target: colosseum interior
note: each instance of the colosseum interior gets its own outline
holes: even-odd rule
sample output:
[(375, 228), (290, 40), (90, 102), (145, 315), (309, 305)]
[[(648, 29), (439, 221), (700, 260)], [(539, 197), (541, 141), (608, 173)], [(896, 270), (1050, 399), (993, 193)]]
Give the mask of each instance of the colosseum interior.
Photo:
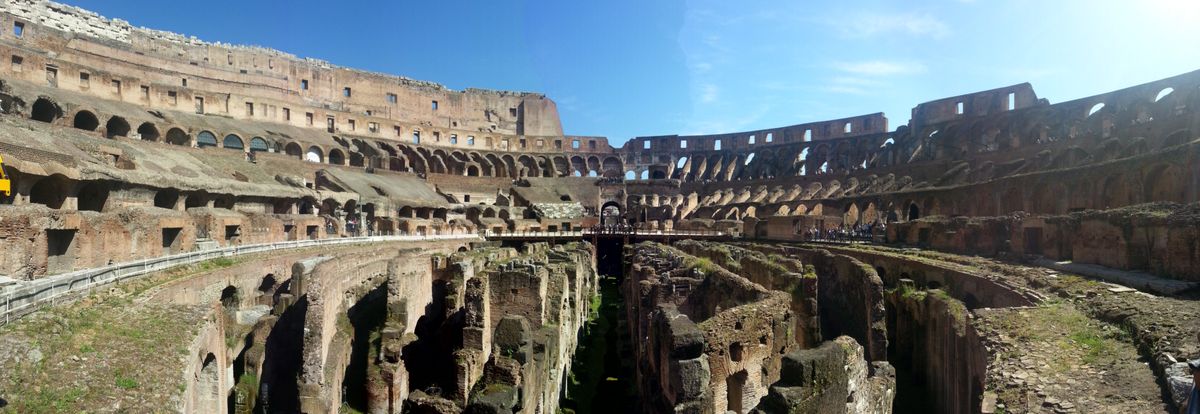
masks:
[(359, 413), (968, 413), (1179, 412), (1194, 384), (1186, 361), (1200, 355), (1200, 71), (1053, 104), (1025, 83), (916, 104), (908, 121), (892, 125), (882, 112), (716, 136), (640, 136), (614, 148), (605, 137), (564, 135), (554, 100), (539, 93), (446, 88), (436, 83), (347, 68), (266, 48), (210, 43), (43, 0), (8, 0), (0, 9), (0, 151), (11, 192), (0, 198), (0, 412)]

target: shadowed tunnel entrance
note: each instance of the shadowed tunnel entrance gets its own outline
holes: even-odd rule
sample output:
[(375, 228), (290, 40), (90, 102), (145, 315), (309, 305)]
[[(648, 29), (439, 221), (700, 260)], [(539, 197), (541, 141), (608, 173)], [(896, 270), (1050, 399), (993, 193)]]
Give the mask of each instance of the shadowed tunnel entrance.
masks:
[(591, 305), (592, 313), (581, 331), (579, 345), (573, 358), (572, 371), (566, 378), (561, 395), (560, 407), (580, 414), (595, 413), (623, 413), (636, 412), (637, 399), (632, 366), (633, 354), (625, 321), (625, 307), (620, 292), (620, 286), (623, 281), (623, 241), (618, 238), (606, 238), (597, 240), (597, 269), (600, 276), (600, 296), (593, 299)]

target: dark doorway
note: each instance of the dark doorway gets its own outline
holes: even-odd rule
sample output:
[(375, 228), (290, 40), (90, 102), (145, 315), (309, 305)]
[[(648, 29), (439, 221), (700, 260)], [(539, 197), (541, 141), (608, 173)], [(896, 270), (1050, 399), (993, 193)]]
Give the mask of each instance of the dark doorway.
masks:
[(175, 227), (177, 228), (162, 228), (162, 246), (164, 254), (172, 254), (180, 252), (180, 235), (182, 228)]
[(94, 211), (99, 212), (104, 210), (109, 194), (107, 183), (96, 181), (88, 184), (81, 188), (77, 196), (78, 211)]
[(1039, 255), (1043, 254), (1041, 243), (1043, 233), (1043, 229), (1039, 227), (1030, 227), (1024, 229), (1024, 254)]
[(124, 118), (113, 116), (106, 124), (106, 137), (111, 138), (118, 136), (128, 136), (131, 128), (128, 122)]
[(94, 131), (99, 125), (99, 121), (95, 115), (88, 111), (80, 111), (74, 116), (73, 125), (76, 128), (90, 131)]
[(59, 106), (47, 99), (43, 98), (38, 98), (31, 107), (31, 117), (33, 120), (50, 123), (62, 116), (62, 112)]

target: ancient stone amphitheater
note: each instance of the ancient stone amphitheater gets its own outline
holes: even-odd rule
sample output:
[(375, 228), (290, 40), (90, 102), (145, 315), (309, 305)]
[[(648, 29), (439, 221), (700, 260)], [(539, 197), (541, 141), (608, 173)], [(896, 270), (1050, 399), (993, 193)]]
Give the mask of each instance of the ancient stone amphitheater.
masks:
[(893, 127), (882, 113), (719, 135), (638, 137), (615, 149), (602, 137), (564, 135), (554, 101), (538, 93), (446, 88), (439, 84), (342, 67), (265, 48), (218, 44), (144, 28), (45, 0), (0, 2), (0, 154), (12, 191), (0, 199), (0, 412), (377, 413), (872, 413), (1159, 412), (1180, 410), (1193, 384), (1185, 361), (1200, 356), (1200, 141), (1200, 71), (1067, 102), (1050, 103), (1024, 83), (917, 104), (907, 122)]

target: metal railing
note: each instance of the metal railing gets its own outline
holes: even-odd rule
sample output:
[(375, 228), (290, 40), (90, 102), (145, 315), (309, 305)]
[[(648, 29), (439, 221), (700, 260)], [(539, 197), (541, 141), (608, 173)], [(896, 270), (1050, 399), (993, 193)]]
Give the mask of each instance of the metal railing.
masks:
[(651, 236), (674, 237), (721, 237), (730, 236), (726, 232), (708, 230), (656, 230), (613, 228), (590, 228), (579, 230), (539, 231), (497, 231), (487, 230), (479, 232), (481, 237), (490, 238), (555, 238), (580, 237), (598, 235), (627, 236)]
[(245, 245), (197, 251), (140, 260), (44, 277), (30, 281), (23, 281), (3, 289), (4, 297), (3, 317), (0, 323), (5, 324), (35, 310), (39, 307), (65, 295), (86, 292), (98, 286), (121, 281), (177, 266), (196, 263), (212, 259), (279, 250), (324, 246), (399, 241), (425, 241), (471, 239), (478, 239), (478, 234), (463, 234), (405, 235), (316, 239)]

